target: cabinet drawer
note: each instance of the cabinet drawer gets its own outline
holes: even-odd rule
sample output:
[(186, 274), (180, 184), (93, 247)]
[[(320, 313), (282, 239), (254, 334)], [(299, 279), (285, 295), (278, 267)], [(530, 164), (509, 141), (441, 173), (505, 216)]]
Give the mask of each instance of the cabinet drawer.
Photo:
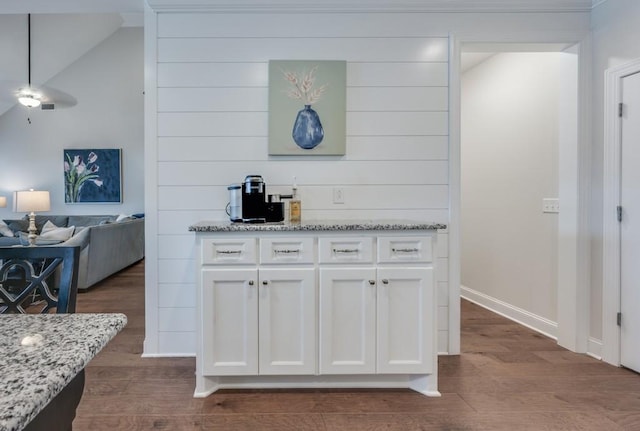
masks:
[(202, 240), (202, 260), (203, 264), (222, 264), (226, 265), (233, 264), (256, 264), (256, 238), (239, 238), (227, 239), (221, 238), (213, 239), (207, 238)]
[(355, 237), (353, 238), (319, 238), (319, 259), (320, 263), (373, 263), (373, 237)]
[(264, 238), (260, 239), (260, 262), (263, 264), (295, 263), (304, 264), (309, 264), (314, 263), (314, 238), (311, 237), (307, 238)]
[(382, 263), (403, 262), (430, 262), (433, 260), (432, 251), (432, 241), (431, 237), (383, 237), (378, 237), (378, 262)]

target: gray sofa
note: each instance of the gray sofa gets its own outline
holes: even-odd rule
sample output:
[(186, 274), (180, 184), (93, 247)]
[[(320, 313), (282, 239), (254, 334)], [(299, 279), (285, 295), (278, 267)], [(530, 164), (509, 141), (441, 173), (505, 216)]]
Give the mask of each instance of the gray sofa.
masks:
[[(70, 246), (80, 246), (81, 250), (78, 280), (78, 290), (85, 290), (100, 281), (144, 258), (144, 217), (128, 217), (118, 220), (118, 216), (76, 215), (66, 216), (46, 215), (38, 215), (36, 219), (36, 226), (39, 233), (48, 219), (58, 227), (76, 226), (72, 237), (63, 242), (38, 240), (36, 244), (43, 245)], [(16, 237), (0, 237), (0, 246), (26, 245), (28, 221), (24, 219), (18, 220), (5, 220), (6, 224), (17, 233)]]

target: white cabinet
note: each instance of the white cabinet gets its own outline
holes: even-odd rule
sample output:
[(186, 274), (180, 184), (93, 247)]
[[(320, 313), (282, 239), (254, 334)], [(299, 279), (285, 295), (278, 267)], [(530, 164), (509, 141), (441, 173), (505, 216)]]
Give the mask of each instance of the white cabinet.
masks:
[(199, 253), (198, 320), (198, 349), (196, 357), (196, 396), (205, 396), (221, 388), (386, 387), (408, 387), (427, 395), (437, 395), (436, 316), (433, 251), (434, 230), (385, 232), (387, 231), (346, 232), (324, 231), (286, 232), (270, 231), (237, 233), (225, 232), (198, 234)]
[(315, 272), (313, 268), (294, 269), (270, 268), (260, 268), (259, 273), (259, 298), (258, 302), (259, 362), (258, 375), (281, 375), (316, 374), (316, 303)]
[(202, 364), (204, 373), (210, 375), (253, 375), (258, 373), (258, 298), (257, 269), (203, 269), (202, 274), (202, 303), (203, 309), (201, 326), (202, 330)]
[(388, 267), (377, 269), (377, 372), (385, 374), (390, 373), (401, 373), (424, 374), (433, 372), (434, 364), (433, 356), (434, 334), (433, 304), (435, 300), (433, 284), (433, 272), (431, 268)]
[(320, 360), (320, 374), (365, 374), (369, 373), (390, 374), (417, 374), (432, 373), (434, 364), (433, 357), (434, 330), (433, 315), (434, 293), (432, 268), (392, 267), (368, 268), (349, 267), (345, 268), (321, 268), (319, 292)]
[(320, 374), (375, 374), (376, 367), (376, 268), (351, 268), (320, 268), (319, 307), (319, 347), (320, 357), (319, 368)]
[(203, 333), (208, 334), (203, 339), (203, 372), (214, 375), (299, 374), (315, 374), (315, 334), (315, 269), (262, 269), (255, 269), (208, 269), (203, 271)]

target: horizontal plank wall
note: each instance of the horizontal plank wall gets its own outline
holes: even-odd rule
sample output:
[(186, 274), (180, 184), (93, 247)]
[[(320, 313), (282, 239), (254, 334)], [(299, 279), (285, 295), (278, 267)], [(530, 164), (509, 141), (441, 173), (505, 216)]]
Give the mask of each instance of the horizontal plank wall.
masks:
[[(247, 174), (262, 174), (269, 193), (289, 193), (294, 175), (297, 179), (305, 220), (402, 218), (446, 223), (448, 219), (448, 57), (449, 47), (448, 34), (432, 35), (415, 25), (416, 21), (408, 15), (388, 14), (274, 14), (188, 13), (163, 12), (155, 14), (155, 91), (157, 198), (157, 296), (147, 304), (157, 304), (157, 310), (147, 310), (157, 334), (147, 332), (145, 355), (187, 355), (195, 353), (195, 276), (194, 236), (186, 228), (199, 220), (224, 220), (228, 184), (242, 181)], [(345, 156), (301, 157), (268, 156), (268, 61), (272, 59), (307, 60), (347, 60), (347, 148)], [(447, 231), (443, 231), (438, 254), (440, 352), (448, 350)], [(345, 204), (333, 204), (333, 189), (336, 185), (344, 188)], [(370, 20), (384, 22), (385, 26), (371, 26)]]

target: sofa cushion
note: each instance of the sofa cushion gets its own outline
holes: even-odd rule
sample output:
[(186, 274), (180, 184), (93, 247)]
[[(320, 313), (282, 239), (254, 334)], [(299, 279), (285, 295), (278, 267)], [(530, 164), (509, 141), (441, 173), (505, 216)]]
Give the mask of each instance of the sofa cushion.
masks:
[(36, 228), (38, 232), (42, 232), (43, 226), (49, 221), (53, 223), (57, 227), (68, 227), (68, 216), (62, 216), (36, 215), (35, 220)]
[(4, 221), (0, 220), (0, 237), (15, 237), (14, 233)]
[(8, 237), (0, 236), (0, 247), (6, 247), (10, 246), (19, 245), (21, 240), (17, 237)]
[[(60, 243), (63, 242), (57, 239), (53, 239), (41, 238), (39, 235), (36, 239), (35, 245), (43, 246), (50, 245), (55, 245)], [(26, 246), (30, 245), (29, 242), (28, 238), (28, 234), (20, 231), (19, 236), (19, 241), (21, 245)]]
[(81, 227), (94, 226), (114, 221), (116, 216), (106, 216), (84, 215), (76, 215), (74, 216), (68, 216), (68, 225), (73, 225), (77, 227)]

